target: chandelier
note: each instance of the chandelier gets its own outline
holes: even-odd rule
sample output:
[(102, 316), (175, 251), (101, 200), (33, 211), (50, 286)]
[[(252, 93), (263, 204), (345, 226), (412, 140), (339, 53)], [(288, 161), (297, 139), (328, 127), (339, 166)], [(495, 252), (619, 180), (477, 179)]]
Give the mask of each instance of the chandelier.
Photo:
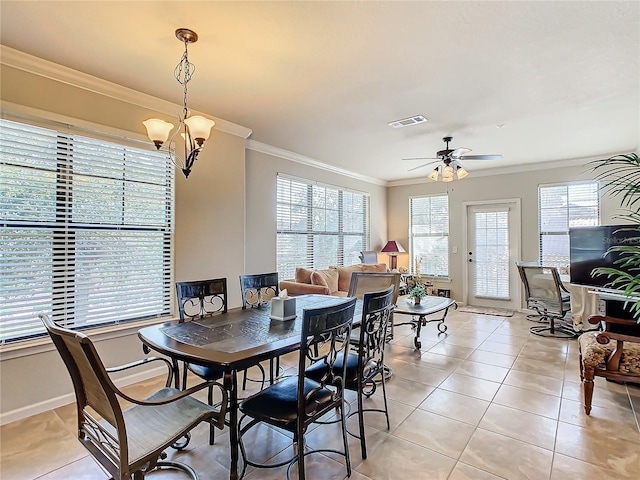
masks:
[[(155, 145), (158, 150), (165, 149), (172, 163), (182, 171), (187, 179), (195, 162), (206, 141), (209, 137), (215, 121), (196, 115), (190, 117), (187, 102), (188, 83), (191, 79), (192, 75), (195, 70), (195, 65), (189, 62), (188, 55), (188, 44), (197, 42), (198, 36), (193, 30), (181, 28), (175, 31), (176, 38), (184, 43), (184, 52), (180, 61), (175, 67), (174, 74), (177, 81), (184, 87), (183, 106), (183, 112), (179, 120), (179, 125), (169, 139), (170, 132), (175, 128), (173, 124), (162, 120), (153, 118), (142, 122), (146, 129), (148, 137)], [(173, 147), (174, 138), (180, 132), (184, 142), (184, 157), (179, 156)]]

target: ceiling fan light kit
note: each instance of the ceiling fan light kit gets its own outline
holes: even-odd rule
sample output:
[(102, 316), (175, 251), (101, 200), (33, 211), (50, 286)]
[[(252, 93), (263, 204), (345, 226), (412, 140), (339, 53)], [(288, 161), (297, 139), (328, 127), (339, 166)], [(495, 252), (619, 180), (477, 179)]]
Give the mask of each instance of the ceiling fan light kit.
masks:
[[(406, 158), (402, 160), (432, 160), (441, 161), (442, 164), (433, 169), (426, 177), (435, 181), (449, 182), (467, 177), (469, 173), (460, 162), (459, 159), (472, 160), (502, 160), (502, 154), (484, 155), (467, 155), (472, 149), (466, 148), (449, 149), (449, 144), (454, 138), (449, 136), (442, 139), (446, 144), (446, 148), (437, 152), (435, 158), (419, 157)], [(430, 162), (408, 170), (411, 171), (434, 163), (436, 162)]]

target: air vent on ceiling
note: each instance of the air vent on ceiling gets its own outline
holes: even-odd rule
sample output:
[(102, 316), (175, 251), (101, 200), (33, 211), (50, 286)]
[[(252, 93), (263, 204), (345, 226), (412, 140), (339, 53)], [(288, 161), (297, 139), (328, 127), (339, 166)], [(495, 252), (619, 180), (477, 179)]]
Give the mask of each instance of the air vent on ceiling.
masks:
[(388, 123), (391, 127), (400, 128), (421, 123), (428, 122), (427, 118), (422, 115), (418, 115), (399, 120), (393, 121)]

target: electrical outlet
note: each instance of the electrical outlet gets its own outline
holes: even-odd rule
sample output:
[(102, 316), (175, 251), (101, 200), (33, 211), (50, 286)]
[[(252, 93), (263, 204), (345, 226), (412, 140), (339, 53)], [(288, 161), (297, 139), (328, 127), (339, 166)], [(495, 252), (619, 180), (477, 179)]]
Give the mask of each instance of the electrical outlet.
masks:
[(457, 254), (458, 252), (458, 247), (456, 246), (452, 246), (452, 253)]

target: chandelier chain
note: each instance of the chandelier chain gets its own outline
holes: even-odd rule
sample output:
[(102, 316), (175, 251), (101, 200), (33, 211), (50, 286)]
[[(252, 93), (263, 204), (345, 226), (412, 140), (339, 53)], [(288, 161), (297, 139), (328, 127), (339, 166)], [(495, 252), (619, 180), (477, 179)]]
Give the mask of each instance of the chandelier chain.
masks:
[(184, 87), (183, 96), (183, 118), (187, 118), (188, 114), (187, 100), (188, 90), (188, 84), (195, 70), (195, 65), (188, 61), (188, 41), (184, 40), (185, 49), (180, 61), (176, 66), (174, 73), (176, 80)]

